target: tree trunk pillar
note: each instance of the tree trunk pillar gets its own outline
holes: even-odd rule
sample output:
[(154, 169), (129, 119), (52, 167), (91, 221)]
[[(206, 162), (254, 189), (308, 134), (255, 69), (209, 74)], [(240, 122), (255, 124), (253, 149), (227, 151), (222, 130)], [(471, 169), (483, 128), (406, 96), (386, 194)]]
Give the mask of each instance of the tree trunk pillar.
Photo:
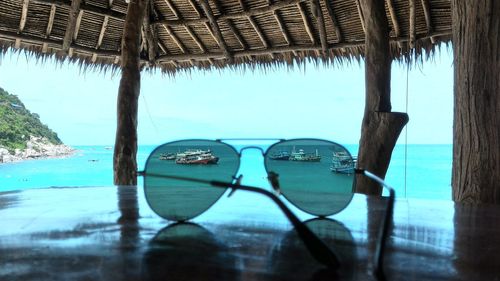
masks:
[(141, 30), (146, 7), (149, 0), (131, 0), (128, 6), (121, 49), (121, 64), (122, 74), (119, 87), (117, 102), (117, 126), (115, 142), (113, 164), (115, 185), (137, 185), (137, 180), (136, 174), (137, 170), (136, 153), (137, 155), (137, 130), (138, 100), (140, 92), (140, 52)]
[[(391, 67), (392, 60), (390, 55), (389, 34), (388, 22), (385, 10), (385, 0), (360, 0), (366, 28), (365, 37), (365, 85), (366, 89), (365, 100), (365, 106), (358, 158), (358, 168), (368, 170), (383, 178), (385, 177), (396, 141), (403, 128), (408, 121), (407, 113), (392, 113), (390, 97)], [(382, 188), (379, 184), (358, 174), (356, 185), (356, 191), (361, 193), (377, 195), (381, 194)]]
[(453, 143), (452, 192), (454, 201), (474, 203), (491, 203), (500, 204), (500, 0), (480, 0), (474, 1), (452, 0), (453, 41), (454, 59), (454, 110)]

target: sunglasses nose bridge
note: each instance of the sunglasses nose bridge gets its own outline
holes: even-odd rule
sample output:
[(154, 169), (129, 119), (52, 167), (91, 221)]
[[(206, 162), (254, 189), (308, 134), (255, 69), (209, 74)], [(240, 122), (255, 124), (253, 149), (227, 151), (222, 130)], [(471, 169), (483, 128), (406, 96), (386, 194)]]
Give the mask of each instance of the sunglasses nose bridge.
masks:
[(251, 149), (259, 150), (264, 156), (265, 152), (263, 148), (258, 146), (246, 146), (242, 148), (241, 148), (239, 152), (240, 156), (242, 155), (243, 151), (248, 150), (253, 150)]

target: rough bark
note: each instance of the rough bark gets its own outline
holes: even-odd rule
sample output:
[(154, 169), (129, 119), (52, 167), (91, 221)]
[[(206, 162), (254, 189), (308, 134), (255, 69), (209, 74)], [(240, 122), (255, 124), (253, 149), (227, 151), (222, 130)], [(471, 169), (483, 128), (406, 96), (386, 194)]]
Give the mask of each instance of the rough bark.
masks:
[(140, 92), (140, 53), (141, 29), (146, 8), (149, 0), (131, 0), (128, 6), (123, 35), (121, 51), (122, 55), (122, 74), (120, 82), (117, 103), (117, 127), (114, 152), (114, 185), (137, 185), (137, 180), (136, 174), (137, 170), (136, 156), (137, 152), (137, 128), (138, 100)]
[(491, 203), (500, 204), (500, 0), (480, 0), (474, 1), (452, 0), (453, 39), (454, 51), (454, 100), (453, 153), (452, 183), (453, 199), (457, 201), (475, 203)]
[[(368, 170), (384, 178), (388, 168), (393, 149), (401, 131), (409, 119), (406, 113), (391, 113), (390, 89), (391, 71), (391, 64), (388, 21), (385, 10), (385, 0), (359, 0), (364, 17), (366, 30), (365, 35), (365, 85), (366, 89), (365, 100), (365, 107), (358, 159), (358, 168)], [(380, 195), (382, 190), (379, 184), (358, 174), (356, 185), (356, 192), (368, 194)]]
[[(408, 115), (405, 113), (391, 112), (368, 112), (363, 119), (362, 134), (360, 142), (360, 149), (358, 157), (358, 168), (367, 170), (384, 179), (391, 159), (393, 149), (402, 130), (408, 121)], [(364, 176), (358, 175), (356, 181), (357, 192), (375, 195), (380, 195), (383, 189), (379, 184)]]

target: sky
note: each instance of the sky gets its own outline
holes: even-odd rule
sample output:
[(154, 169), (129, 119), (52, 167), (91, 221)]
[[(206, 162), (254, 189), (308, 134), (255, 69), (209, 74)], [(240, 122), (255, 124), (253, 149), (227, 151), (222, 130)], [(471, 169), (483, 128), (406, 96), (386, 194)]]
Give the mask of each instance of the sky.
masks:
[[(189, 74), (183, 73), (171, 77), (157, 73), (142, 73), (138, 123), (138, 145), (152, 145), (174, 140), (189, 138), (295, 138), (302, 137), (326, 139), (345, 144), (357, 144), (360, 137), (365, 98), (364, 81), (364, 64), (356, 62), (328, 66), (309, 64), (291, 69), (279, 67), (268, 70), (250, 70), (194, 71)], [(0, 58), (0, 87), (12, 94), (17, 95), (31, 112), (39, 114), (41, 121), (55, 131), (64, 143), (70, 145), (114, 145), (116, 125), (116, 103), (120, 77), (119, 73), (87, 71), (83, 73), (77, 64), (60, 63), (50, 60), (40, 61), (19, 53), (13, 54), (8, 52)], [(410, 69), (405, 64), (393, 63), (391, 89), (392, 111), (408, 112), (410, 120), (397, 143), (420, 144), (452, 144), (453, 96), (453, 70), (451, 49), (442, 48), (433, 59)]]

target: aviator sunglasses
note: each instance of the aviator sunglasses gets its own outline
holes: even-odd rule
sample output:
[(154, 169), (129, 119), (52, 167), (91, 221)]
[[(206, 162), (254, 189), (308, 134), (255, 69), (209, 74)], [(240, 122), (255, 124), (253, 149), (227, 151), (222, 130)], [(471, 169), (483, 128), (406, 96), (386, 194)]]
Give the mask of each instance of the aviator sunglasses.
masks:
[[(381, 179), (368, 171), (356, 168), (356, 161), (345, 147), (335, 142), (318, 139), (301, 139), (279, 140), (265, 150), (258, 146), (246, 146), (238, 149), (225, 142), (235, 139), (215, 140), (190, 139), (170, 142), (159, 146), (147, 158), (144, 171), (137, 172), (144, 177), (145, 198), (151, 209), (162, 218), (174, 221), (187, 221), (201, 214), (210, 208), (230, 188), (229, 196), (237, 190), (241, 190), (259, 193), (268, 197), (277, 204), (292, 224), (312, 256), (319, 262), (331, 268), (338, 268), (340, 264), (338, 257), (310, 230), (296, 216), (279, 198), (281, 196), (297, 208), (309, 214), (319, 217), (327, 217), (340, 212), (348, 206), (354, 195), (356, 174), (367, 176), (387, 189), (389, 194), (384, 218), (381, 224), (377, 246), (374, 257), (375, 261), (374, 270), (377, 277), (384, 280), (383, 267), (383, 256), (393, 212), (395, 191)], [(262, 152), (267, 177), (274, 192), (261, 188), (239, 184), (242, 176), (236, 177), (240, 164), (241, 152), (247, 149), (257, 149)]]

